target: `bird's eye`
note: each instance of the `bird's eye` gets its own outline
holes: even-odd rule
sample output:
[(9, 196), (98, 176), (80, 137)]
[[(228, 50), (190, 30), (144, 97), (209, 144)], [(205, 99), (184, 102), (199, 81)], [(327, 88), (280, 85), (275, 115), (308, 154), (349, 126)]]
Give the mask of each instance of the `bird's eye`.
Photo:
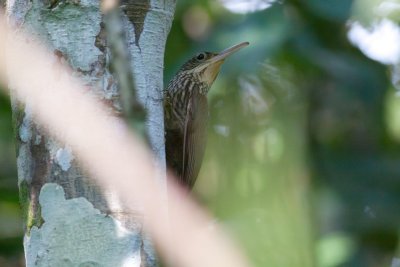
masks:
[(205, 59), (206, 56), (205, 53), (201, 53), (197, 55), (197, 60), (201, 60)]

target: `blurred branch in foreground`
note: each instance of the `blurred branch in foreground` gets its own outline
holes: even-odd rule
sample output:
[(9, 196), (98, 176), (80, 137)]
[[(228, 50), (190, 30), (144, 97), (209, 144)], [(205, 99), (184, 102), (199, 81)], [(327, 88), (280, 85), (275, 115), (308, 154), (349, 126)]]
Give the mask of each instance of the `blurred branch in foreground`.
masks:
[(118, 1), (103, 1), (103, 8), (105, 15), (105, 27), (108, 45), (111, 51), (111, 66), (113, 74), (117, 79), (120, 90), (120, 101), (126, 122), (142, 137), (146, 136), (145, 132), (146, 112), (144, 108), (138, 100), (134, 79), (130, 65), (130, 57), (126, 37), (125, 30), (122, 23), (121, 12), (118, 6)]
[[(164, 204), (159, 187), (154, 179), (155, 171), (152, 164), (153, 158), (143, 145), (129, 133), (125, 125), (105, 112), (105, 108), (89, 94), (82, 94), (85, 90), (77, 80), (61, 73), (69, 72), (54, 61), (54, 56), (49, 56), (44, 49), (34, 44), (17, 41), (28, 37), (9, 32), (2, 20), (0, 31), (2, 39), (9, 35), (9, 43), (1, 42), (0, 50), (7, 49), (8, 75), (13, 82), (13, 92), (20, 101), (28, 102), (33, 116), (39, 124), (59, 140), (69, 144), (81, 163), (100, 183), (105, 188), (114, 188), (130, 207), (139, 206), (143, 208), (147, 228), (164, 256), (172, 257), (181, 266), (227, 266), (231, 267), (248, 266), (247, 262), (238, 248), (231, 243), (221, 230), (211, 232), (203, 231), (210, 220), (209, 216), (181, 193), (179, 188), (173, 184), (169, 185), (168, 204), (171, 229), (169, 229), (162, 208)], [(48, 183), (43, 189), (39, 197), (43, 216), (53, 211), (51, 205), (62, 204), (67, 205), (68, 201), (83, 201), (74, 199), (63, 201), (60, 188)], [(2, 82), (6, 80), (4, 65), (6, 60), (3, 53), (0, 58), (0, 73)], [(46, 197), (52, 194), (58, 196), (58, 203), (45, 203)], [(50, 222), (45, 221), (40, 228), (32, 227), (31, 236), (45, 228)]]

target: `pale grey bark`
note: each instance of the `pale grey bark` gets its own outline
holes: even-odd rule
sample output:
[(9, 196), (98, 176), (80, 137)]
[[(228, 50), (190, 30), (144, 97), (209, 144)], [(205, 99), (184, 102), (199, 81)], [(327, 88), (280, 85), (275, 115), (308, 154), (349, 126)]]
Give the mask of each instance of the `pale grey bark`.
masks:
[[(157, 266), (156, 259), (150, 243), (143, 237), (142, 226), (138, 219), (139, 213), (135, 214), (129, 213), (110, 190), (100, 190), (79, 166), (72, 150), (66, 144), (62, 144), (47, 134), (33, 122), (28, 100), (26, 106), (13, 99), (13, 110), (16, 129), (18, 173), (21, 201), (26, 224), (26, 231), (24, 242), (27, 266)], [(72, 70), (70, 74), (81, 79), (93, 95), (109, 105), (110, 112), (120, 113), (119, 90), (116, 81), (109, 69), (111, 57), (107, 45), (99, 0), (67, 0), (63, 1), (51, 0), (8, 0), (7, 9), (10, 24), (17, 30), (23, 29), (31, 35), (31, 40), (19, 40), (27, 42), (41, 39), (54, 55), (54, 61), (69, 66)], [(175, 0), (151, 0), (136, 1), (122, 1), (123, 24), (126, 32), (128, 50), (131, 57), (131, 66), (134, 74), (138, 98), (147, 111), (146, 126), (151, 146), (158, 159), (160, 169), (165, 169), (163, 112), (162, 108), (163, 70), (163, 58), (166, 39), (172, 22), (175, 5)], [(160, 174), (160, 181), (165, 185), (165, 178)], [(11, 89), (13, 81), (9, 80)]]

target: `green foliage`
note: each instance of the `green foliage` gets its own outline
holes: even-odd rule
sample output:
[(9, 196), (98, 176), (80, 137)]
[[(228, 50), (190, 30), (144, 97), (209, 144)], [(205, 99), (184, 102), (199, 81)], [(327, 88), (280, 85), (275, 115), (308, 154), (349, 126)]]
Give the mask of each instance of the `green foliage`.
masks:
[(18, 191), (16, 169), (15, 146), (12, 123), (11, 108), (8, 96), (0, 94), (0, 229), (5, 229), (0, 232), (0, 259), (5, 256), (13, 262), (15, 258), (20, 256), (22, 252), (22, 225), (19, 207), (17, 204), (18, 202)]
[[(166, 57), (167, 77), (171, 75), (186, 58), (200, 50), (219, 50), (241, 41), (249, 41), (251, 45), (226, 61), (219, 77), (209, 94), (211, 119), (206, 157), (195, 189), (199, 197), (231, 231), (243, 246), (256, 266), (389, 266), (397, 245), (400, 204), (398, 159), (400, 155), (397, 133), (397, 101), (394, 94), (387, 94), (390, 84), (388, 67), (373, 61), (351, 45), (347, 37), (348, 21), (362, 15), (373, 20), (368, 1), (310, 1), (292, 0), (274, 4), (268, 9), (243, 15), (230, 13), (211, 1), (195, 1), (178, 6), (177, 15), (167, 46)], [(211, 26), (201, 39), (194, 39), (185, 24), (191, 21), (187, 16), (193, 16), (193, 6), (199, 12), (205, 12)]]
[(41, 209), (39, 205), (35, 206), (34, 207), (33, 203), (30, 198), (30, 193), (28, 184), (25, 180), (20, 183), (19, 188), (19, 198), (21, 209), (22, 215), (26, 230), (26, 232), (29, 236), (30, 230), (33, 226), (40, 227), (44, 222), (42, 217), (41, 216)]

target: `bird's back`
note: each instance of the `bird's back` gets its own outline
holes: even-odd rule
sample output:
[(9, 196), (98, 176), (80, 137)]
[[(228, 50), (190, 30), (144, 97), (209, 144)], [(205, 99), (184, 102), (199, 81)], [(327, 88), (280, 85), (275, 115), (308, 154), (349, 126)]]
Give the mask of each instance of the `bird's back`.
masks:
[[(193, 84), (190, 93), (180, 90), (167, 90), (164, 101), (165, 119), (165, 142), (167, 166), (175, 173), (181, 183), (189, 189), (193, 187), (198, 175), (203, 160), (207, 136), (208, 106), (206, 96), (200, 93), (200, 88), (195, 88), (199, 85)], [(182, 92), (189, 94), (181, 95)]]
[(173, 170), (182, 184), (191, 189), (196, 181), (200, 169), (204, 154), (207, 135), (208, 107), (207, 100), (207, 94), (218, 74), (222, 63), (230, 55), (249, 44), (248, 42), (243, 42), (224, 50), (220, 53), (204, 52), (198, 54), (185, 63), (171, 81), (168, 86), (164, 96), (164, 104), (166, 148), (166, 158), (168, 167)]

